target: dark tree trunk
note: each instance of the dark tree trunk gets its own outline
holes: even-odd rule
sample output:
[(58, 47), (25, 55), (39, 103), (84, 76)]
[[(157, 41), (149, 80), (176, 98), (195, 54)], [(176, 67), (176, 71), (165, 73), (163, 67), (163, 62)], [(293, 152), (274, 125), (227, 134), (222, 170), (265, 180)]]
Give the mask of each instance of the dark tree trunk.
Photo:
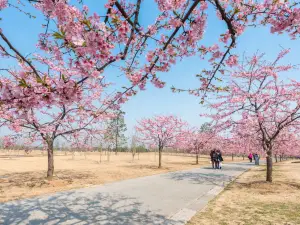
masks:
[(162, 147), (159, 147), (159, 164), (158, 168), (161, 168), (162, 162), (161, 164), (162, 154)]
[(272, 182), (272, 152), (270, 149), (267, 153), (267, 161), (266, 159), (267, 163), (267, 170), (266, 181), (271, 182)]
[(48, 140), (47, 143), (48, 147), (47, 145), (48, 159), (48, 163), (47, 178), (52, 178), (54, 173), (54, 162), (53, 145), (53, 140)]
[(196, 154), (196, 163), (198, 166), (199, 162), (199, 156), (200, 155)]
[(243, 153), (243, 161), (245, 157), (245, 156)]
[(234, 154), (232, 152), (232, 161), (234, 161)]
[(277, 164), (278, 161), (277, 154), (275, 154), (275, 160)]

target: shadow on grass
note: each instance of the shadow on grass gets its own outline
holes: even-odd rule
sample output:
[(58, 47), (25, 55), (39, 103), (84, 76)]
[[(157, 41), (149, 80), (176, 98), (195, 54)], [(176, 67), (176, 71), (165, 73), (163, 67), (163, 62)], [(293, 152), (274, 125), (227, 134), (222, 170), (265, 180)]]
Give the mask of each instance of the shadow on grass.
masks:
[(262, 180), (258, 180), (260, 181), (243, 182), (236, 182), (234, 183), (240, 187), (249, 188), (254, 187), (252, 186), (258, 187), (262, 185), (271, 185), (273, 184), (266, 181)]
[(252, 189), (256, 191), (261, 194), (268, 194), (279, 193), (283, 190), (296, 190), (296, 191), (300, 190), (300, 185), (299, 183), (289, 182), (276, 181), (271, 183), (263, 180), (258, 180), (260, 181), (244, 182), (235, 182), (236, 187), (241, 188)]
[(97, 193), (87, 194), (87, 193), (72, 191), (74, 192), (62, 192), (54, 195), (41, 198), (37, 198), (20, 201), (15, 201), (0, 205), (0, 224), (28, 224), (32, 225), (37, 224), (105, 224), (117, 225), (124, 224), (128, 225), (153, 224), (176, 224), (176, 222), (154, 212), (151, 212), (136, 199), (116, 194)]
[(23, 158), (38, 157), (44, 157), (47, 155), (33, 155), (27, 154), (25, 155), (21, 154), (23, 155), (19, 154), (21, 155), (10, 155), (12, 156), (8, 155), (0, 155), (0, 158), (3, 159), (7, 159), (11, 160), (14, 159)]
[(27, 188), (37, 188), (53, 186), (66, 186), (72, 183), (74, 179), (75, 180), (81, 180), (92, 179), (93, 177), (94, 176), (90, 173), (86, 172), (81, 172), (69, 170), (57, 170), (52, 180), (47, 180), (46, 177), (46, 173), (45, 171), (33, 172), (13, 173), (9, 174), (4, 174), (2, 177), (5, 179), (0, 180), (0, 187), (7, 189), (14, 188), (12, 187)]
[[(167, 161), (166, 163), (170, 165), (197, 165), (195, 162), (171, 162)], [(200, 161), (200, 165), (199, 163), (198, 165), (201, 166), (201, 162), (203, 161)]]
[(287, 182), (283, 183), (295, 189), (300, 190), (300, 184), (299, 183), (289, 182)]

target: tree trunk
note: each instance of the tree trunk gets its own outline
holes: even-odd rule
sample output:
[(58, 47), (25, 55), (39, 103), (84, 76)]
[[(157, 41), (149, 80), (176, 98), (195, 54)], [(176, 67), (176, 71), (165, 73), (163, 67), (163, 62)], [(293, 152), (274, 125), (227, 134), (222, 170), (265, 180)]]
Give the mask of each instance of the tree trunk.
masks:
[(232, 152), (232, 161), (234, 161), (234, 154)]
[(52, 178), (54, 173), (54, 165), (53, 148), (53, 140), (48, 140), (47, 143), (48, 147), (47, 145), (48, 159), (48, 163), (47, 178)]
[(110, 149), (107, 153), (107, 160), (109, 163), (110, 159)]
[(136, 155), (136, 149), (134, 148), (131, 149), (132, 157), (132, 161), (134, 161), (135, 153)]
[(162, 149), (163, 148), (159, 147), (159, 164), (158, 168), (161, 168), (161, 164), (162, 154)]
[(200, 155), (196, 154), (196, 163), (198, 166), (199, 162), (199, 158), (198, 160), (199, 156)]
[(278, 161), (277, 154), (275, 154), (275, 160), (277, 164)]
[(245, 156), (243, 153), (243, 161), (245, 157)]
[(270, 149), (267, 153), (267, 170), (266, 181), (271, 182), (272, 182), (272, 152)]

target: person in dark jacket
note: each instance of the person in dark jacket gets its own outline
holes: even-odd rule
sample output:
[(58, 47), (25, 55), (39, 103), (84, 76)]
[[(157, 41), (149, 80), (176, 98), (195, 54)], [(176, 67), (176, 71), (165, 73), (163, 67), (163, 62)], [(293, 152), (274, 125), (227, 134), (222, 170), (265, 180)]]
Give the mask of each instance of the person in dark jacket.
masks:
[(222, 166), (222, 162), (223, 160), (221, 152), (218, 148), (216, 151), (215, 164), (216, 162), (216, 169), (220, 169)]
[(216, 151), (214, 148), (210, 153), (211, 160), (212, 166), (213, 169), (217, 168), (214, 166), (216, 166), (215, 162), (216, 158)]
[(218, 167), (216, 168), (221, 169), (222, 168), (222, 164), (223, 160), (222, 154), (220, 150), (217, 150), (217, 165)]

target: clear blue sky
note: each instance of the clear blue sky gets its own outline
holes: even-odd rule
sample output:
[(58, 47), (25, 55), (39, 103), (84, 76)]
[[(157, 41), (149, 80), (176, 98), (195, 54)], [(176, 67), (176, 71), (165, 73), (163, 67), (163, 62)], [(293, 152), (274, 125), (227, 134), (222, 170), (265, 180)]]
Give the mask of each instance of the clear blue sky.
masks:
[[(203, 106), (199, 104), (199, 99), (187, 94), (174, 94), (169, 90), (172, 85), (179, 88), (197, 87), (199, 83), (194, 75), (198, 73), (209, 64), (196, 57), (191, 58), (187, 58), (180, 62), (169, 72), (161, 75), (161, 78), (168, 83), (164, 89), (158, 89), (148, 84), (147, 90), (130, 99), (122, 108), (126, 113), (125, 121), (128, 127), (127, 135), (131, 134), (136, 121), (144, 117), (149, 117), (155, 114), (174, 114), (179, 116), (186, 120), (192, 125), (199, 126), (206, 120), (198, 115), (206, 110)], [(271, 35), (268, 27), (261, 27), (259, 28), (249, 28), (238, 40), (238, 46), (235, 50), (236, 53), (250, 55), (258, 50), (266, 53), (266, 59), (273, 60), (282, 48), (292, 48), (291, 52), (283, 61), (295, 64), (300, 64), (300, 59), (299, 55), (300, 49), (299, 40), (293, 41), (286, 35)], [(19, 12), (15, 9), (6, 9), (0, 12), (1, 21), (0, 26), (15, 46), (25, 55), (34, 52), (38, 33), (44, 32), (40, 25), (44, 18), (35, 10), (28, 6), (25, 10), (33, 13), (38, 19), (30, 19), (25, 15)], [(224, 30), (223, 25), (216, 17), (214, 12), (209, 17), (208, 25), (203, 43), (214, 43), (218, 38), (217, 34)], [(140, 17), (141, 24), (149, 24), (153, 21), (155, 13), (158, 10), (152, 0), (144, 0)], [(89, 6), (92, 12), (96, 12), (103, 16), (105, 11), (103, 5), (106, 1), (85, 0), (84, 3)], [(113, 69), (109, 69), (106, 73), (111, 77), (116, 77), (118, 74)], [(289, 74), (290, 78), (298, 79), (298, 74)], [(0, 66), (11, 62), (4, 61), (0, 62)]]

